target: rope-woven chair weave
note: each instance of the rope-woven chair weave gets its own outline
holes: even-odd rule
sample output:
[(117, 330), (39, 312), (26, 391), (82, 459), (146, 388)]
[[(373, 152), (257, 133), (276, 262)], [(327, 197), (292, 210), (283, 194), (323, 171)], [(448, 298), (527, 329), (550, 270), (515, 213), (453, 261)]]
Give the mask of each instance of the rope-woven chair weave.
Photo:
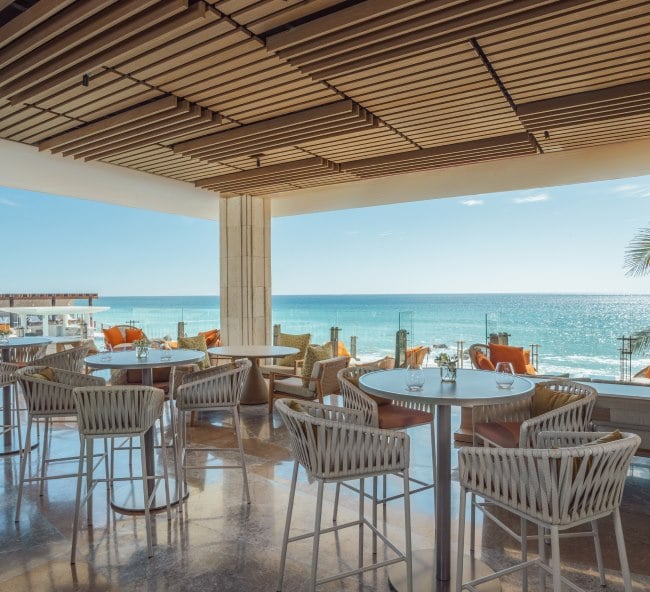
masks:
[[(412, 586), (410, 523), (410, 498), (408, 490), (409, 452), (409, 437), (404, 433), (381, 429), (365, 425), (364, 412), (311, 402), (294, 403), (282, 398), (275, 403), (275, 407), (287, 428), (291, 450), (295, 460), (282, 548), (279, 579), (277, 590), (282, 590), (288, 543), (313, 536), (310, 583), (307, 590), (314, 592), (317, 585), (380, 568), (401, 561), (405, 561), (407, 570), (407, 591), (411, 592)], [(359, 514), (358, 520), (328, 528), (328, 532), (353, 526), (358, 528), (359, 536), (358, 568), (338, 575), (318, 580), (317, 574), (324, 482), (341, 482), (350, 479), (360, 479)], [(372, 524), (364, 517), (364, 478), (387, 474), (400, 474), (404, 483), (405, 552), (401, 552)], [(318, 488), (314, 532), (289, 537), (299, 465), (304, 468), (310, 482), (318, 481)], [(372, 533), (386, 543), (396, 553), (397, 557), (363, 566), (363, 529), (366, 525)]]
[[(613, 513), (626, 592), (631, 590), (629, 572), (618, 514), (629, 464), (641, 441), (638, 435), (626, 433), (620, 440), (599, 444), (590, 444), (604, 434), (596, 432), (541, 432), (536, 438), (537, 449), (515, 449), (475, 447), (463, 448), (459, 451), (459, 479), (461, 487), (461, 500), (459, 530), (459, 548), (463, 549), (466, 492), (477, 494), (506, 510), (537, 524), (540, 529), (540, 550), (545, 545), (541, 529), (550, 529), (553, 552), (554, 590), (560, 590), (562, 580), (559, 570), (559, 531), (596, 520)], [(550, 571), (543, 562), (543, 553), (540, 560), (521, 562), (520, 569), (536, 564), (546, 571)], [(458, 573), (462, 573), (463, 552), (458, 552)], [(462, 586), (474, 591), (479, 579)], [(500, 577), (498, 573), (488, 579)], [(459, 582), (457, 590), (462, 590)]]
[[(353, 409), (363, 413), (365, 424), (374, 427), (379, 427), (379, 419), (380, 409), (376, 400), (365, 393), (355, 384), (362, 375), (372, 372), (381, 371), (374, 367), (355, 366), (340, 370), (337, 376), (343, 401), (343, 408), (348, 409)], [(428, 419), (421, 421), (419, 425), (429, 424), (431, 432), (433, 472), (435, 474), (435, 460), (433, 416), (434, 410), (433, 406), (421, 401), (406, 401), (394, 400), (390, 404), (397, 407), (418, 411), (432, 415)], [(383, 486), (383, 497), (377, 496), (377, 484), (373, 481), (373, 495), (367, 495), (372, 498), (373, 508), (373, 519), (377, 512), (376, 505), (384, 503), (402, 497), (402, 494), (388, 496), (386, 479), (384, 475)], [(411, 495), (432, 488), (433, 484), (411, 477), (411, 481), (417, 484), (417, 488), (410, 490)], [(337, 485), (333, 514), (334, 522), (337, 518), (338, 505), (341, 486)], [(345, 485), (356, 492), (356, 487)]]
[(11, 348), (9, 351), (9, 361), (22, 366), (34, 365), (38, 359), (44, 356), (48, 345), (35, 345), (16, 348)]
[[(180, 378), (180, 383), (175, 389), (175, 398), (177, 414), (177, 426), (175, 432), (176, 441), (177, 483), (179, 499), (183, 499), (187, 485), (186, 481), (187, 469), (241, 469), (246, 502), (250, 504), (250, 496), (244, 451), (240, 427), (239, 404), (252, 364), (249, 359), (239, 359), (233, 365), (218, 366), (203, 370), (184, 374)], [(202, 453), (229, 450), (234, 449), (201, 446), (200, 448), (188, 445), (188, 435), (186, 415), (200, 410), (209, 411), (228, 411), (232, 413), (240, 460), (240, 464), (202, 465), (190, 465), (188, 459), (188, 452), (199, 449)], [(182, 512), (182, 500), (178, 508)]]
[[(0, 390), (10, 386), (13, 390), (14, 405), (11, 412), (15, 413), (15, 423), (3, 424), (0, 430), (0, 436), (16, 429), (18, 441), (18, 449), (22, 450), (22, 435), (21, 422), (18, 393), (15, 387), (16, 379), (16, 373), (20, 366), (7, 362), (0, 362)], [(4, 409), (3, 416), (5, 416)]]
[(48, 367), (44, 366), (28, 366), (20, 369), (16, 373), (17, 379), (21, 386), (26, 401), (29, 414), (35, 417), (49, 417), (57, 415), (75, 415), (76, 409), (73, 394), (73, 388), (80, 387), (104, 386), (104, 379), (90, 375), (53, 368), (55, 382), (38, 376), (39, 372)]
[(162, 414), (164, 399), (164, 394), (161, 389), (145, 386), (127, 385), (129, 386), (113, 386), (77, 388), (73, 391), (77, 409), (79, 430), (80, 434), (86, 437), (103, 437), (107, 435), (139, 435), (150, 429)]
[(38, 365), (66, 370), (78, 373), (83, 371), (84, 367), (84, 360), (89, 351), (89, 345), (85, 344), (74, 348), (60, 352), (46, 355), (38, 359)]

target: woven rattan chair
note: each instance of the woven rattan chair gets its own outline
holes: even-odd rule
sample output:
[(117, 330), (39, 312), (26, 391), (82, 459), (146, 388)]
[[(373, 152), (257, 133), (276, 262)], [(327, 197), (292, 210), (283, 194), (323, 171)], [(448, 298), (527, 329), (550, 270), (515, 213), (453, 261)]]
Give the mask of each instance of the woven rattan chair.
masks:
[(38, 365), (45, 366), (52, 368), (58, 368), (78, 373), (84, 371), (84, 360), (89, 351), (89, 346), (85, 344), (77, 347), (52, 354), (46, 355), (38, 359)]
[[(88, 525), (92, 524), (92, 492), (98, 482), (113, 480), (134, 480), (130, 477), (115, 479), (107, 474), (106, 479), (94, 478), (93, 453), (93, 445), (95, 439), (138, 438), (140, 442), (143, 494), (145, 514), (148, 556), (153, 557), (150, 508), (155, 498), (156, 490), (162, 479), (164, 483), (167, 517), (171, 521), (169, 486), (166, 460), (163, 446), (163, 477), (148, 474), (145, 441), (145, 434), (158, 421), (162, 431), (162, 416), (164, 397), (162, 390), (146, 386), (110, 386), (106, 387), (83, 387), (74, 389), (74, 401), (77, 409), (80, 443), (80, 453), (77, 477), (76, 496), (71, 557), (71, 563), (75, 564), (80, 513), (82, 505), (87, 504), (87, 513)], [(86, 461), (86, 492), (83, 501), (81, 495), (83, 477), (84, 461)], [(149, 481), (153, 481), (153, 488), (149, 488)]]
[(269, 414), (273, 412), (273, 403), (275, 398), (290, 398), (302, 400), (311, 400), (316, 399), (322, 403), (324, 395), (336, 394), (340, 391), (336, 374), (342, 369), (348, 367), (351, 357), (343, 356), (338, 356), (314, 363), (311, 375), (308, 382), (308, 386), (304, 386), (303, 377), (296, 374), (289, 374), (272, 372), (270, 376), (269, 391)]
[[(247, 503), (250, 503), (250, 498), (243, 445), (241, 436), (239, 412), (239, 403), (251, 366), (250, 359), (241, 359), (230, 365), (216, 367), (184, 375), (175, 391), (177, 423), (177, 445), (176, 449), (177, 469), (177, 483), (179, 498), (182, 500), (187, 489), (186, 476), (187, 469), (225, 469), (236, 468), (242, 471), (244, 490)], [(188, 451), (197, 450), (204, 452), (225, 450), (221, 448), (192, 447), (188, 445), (187, 422), (187, 414), (198, 411), (208, 411), (210, 410), (231, 412), (237, 439), (240, 461), (240, 465), (188, 465)], [(182, 512), (182, 501), (179, 506)]]
[(18, 446), (19, 450), (22, 450), (22, 430), (20, 412), (18, 389), (16, 387), (16, 372), (19, 368), (18, 365), (6, 362), (0, 362), (0, 390), (7, 388), (12, 389), (13, 399), (14, 402), (11, 408), (10, 416), (12, 415), (16, 418), (11, 420), (9, 424), (2, 424), (0, 431), (0, 435), (4, 435), (15, 430), (17, 432)]
[[(277, 590), (282, 591), (288, 543), (313, 537), (310, 581), (307, 590), (314, 592), (317, 585), (374, 570), (402, 561), (406, 562), (407, 580), (407, 592), (412, 591), (411, 538), (409, 480), (409, 436), (403, 433), (367, 426), (362, 412), (355, 410), (323, 405), (313, 402), (298, 403), (287, 400), (278, 400), (275, 406), (287, 428), (294, 464), (283, 541)], [(364, 480), (385, 474), (397, 474), (403, 479), (404, 496), (405, 544), (404, 552), (399, 551), (375, 526), (367, 521), (364, 514)], [(317, 580), (320, 535), (325, 532), (335, 532), (348, 527), (357, 527), (359, 534), (358, 569)], [(322, 530), (321, 525), (324, 483), (340, 483), (348, 480), (360, 480), (359, 515), (357, 520)], [(317, 481), (318, 487), (316, 504), (314, 532), (289, 537), (299, 465), (305, 469), (310, 482)], [(395, 557), (363, 566), (363, 555), (364, 525), (396, 553)]]
[[(479, 495), (507, 511), (520, 517), (522, 522), (530, 521), (539, 527), (539, 559), (528, 561), (524, 553), (523, 562), (488, 576), (463, 583), (458, 579), (456, 591), (463, 589), (475, 590), (480, 583), (535, 565), (540, 568), (540, 589), (544, 590), (546, 573), (552, 573), (554, 591), (559, 592), (564, 582), (576, 590), (581, 590), (560, 574), (559, 532), (583, 524), (596, 524), (597, 520), (612, 514), (625, 591), (632, 592), (630, 575), (619, 511), (628, 467), (633, 456), (641, 441), (636, 434), (623, 434), (623, 439), (601, 444), (586, 445), (604, 434), (585, 432), (543, 432), (538, 435), (538, 449), (526, 449), (462, 448), (459, 452), (459, 478), (461, 489), (460, 495), (457, 573), (462, 575), (463, 567), (466, 494)], [(552, 569), (545, 562), (545, 529), (550, 531)], [(596, 554), (601, 576), (601, 585), (605, 585), (599, 540), (596, 536)]]
[(16, 348), (11, 348), (9, 351), (9, 362), (13, 363), (21, 367), (32, 365), (36, 365), (38, 359), (44, 356), (48, 345), (35, 345)]
[[(589, 386), (566, 380), (555, 380), (538, 383), (537, 387), (546, 387), (555, 392), (579, 396), (579, 400), (538, 416), (533, 416), (533, 392), (530, 397), (506, 403), (472, 407), (472, 419), (475, 445), (479, 443), (489, 446), (504, 448), (532, 448), (536, 446), (538, 436), (542, 431), (559, 432), (583, 432), (590, 429), (592, 412), (597, 398), (597, 391)], [(471, 550), (475, 549), (475, 507), (480, 508), (486, 517), (502, 528), (520, 543), (524, 556), (526, 553), (525, 521), (521, 521), (521, 535), (508, 527), (491, 512), (486, 503), (478, 503), (472, 494), (471, 525)], [(597, 531), (592, 530), (595, 545), (597, 546)], [(527, 572), (524, 571), (524, 586), (527, 582)], [(578, 535), (584, 536), (585, 532)]]
[[(430, 425), (432, 446), (434, 445), (435, 437), (433, 422), (433, 408), (425, 403), (417, 403), (406, 401), (397, 401), (370, 396), (361, 390), (357, 385), (360, 376), (367, 373), (377, 371), (377, 368), (358, 366), (344, 369), (339, 371), (337, 376), (345, 409), (352, 409), (362, 412), (366, 425), (378, 428), (396, 430), (403, 430), (408, 428), (426, 424)], [(373, 479), (373, 492), (371, 496), (373, 507), (373, 525), (377, 524), (377, 505), (403, 497), (403, 494), (387, 496), (387, 475), (383, 475), (383, 497), (378, 497), (377, 486), (377, 478)], [(410, 495), (432, 488), (433, 484), (410, 477), (410, 481), (416, 484), (415, 488), (410, 490)], [(337, 483), (333, 515), (333, 520), (337, 520), (338, 503), (341, 483)], [(435, 448), (432, 452), (433, 466), (433, 473), (435, 473)], [(376, 537), (373, 541), (373, 552), (376, 552)], [(343, 484), (351, 489), (358, 491), (354, 486)]]
[[(43, 366), (27, 366), (16, 371), (17, 380), (21, 387), (27, 404), (28, 421), (25, 438), (25, 445), (21, 452), (19, 487), (16, 509), (15, 520), (19, 521), (22, 498), (25, 482), (40, 481), (40, 495), (44, 494), (44, 485), (47, 478), (47, 467), (49, 463), (76, 459), (78, 457), (49, 458), (49, 438), (50, 424), (53, 419), (60, 417), (69, 417), (77, 414), (73, 392), (74, 388), (84, 386), (100, 386), (105, 384), (104, 379), (93, 376), (60, 369), (52, 369), (54, 380), (49, 380), (38, 375), (49, 367)], [(45, 428), (41, 444), (41, 464), (40, 477), (25, 478), (27, 461), (30, 456), (32, 427), (35, 420), (44, 420)], [(57, 475), (52, 478), (74, 477), (76, 474)]]

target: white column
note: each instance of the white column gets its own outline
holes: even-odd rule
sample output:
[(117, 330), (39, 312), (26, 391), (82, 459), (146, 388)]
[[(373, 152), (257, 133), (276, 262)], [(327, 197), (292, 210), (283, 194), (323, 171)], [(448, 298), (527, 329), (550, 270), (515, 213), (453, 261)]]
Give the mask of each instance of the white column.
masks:
[(270, 202), (268, 198), (244, 195), (220, 199), (220, 304), (221, 336), (224, 345), (258, 345), (271, 343), (271, 284), (270, 251)]

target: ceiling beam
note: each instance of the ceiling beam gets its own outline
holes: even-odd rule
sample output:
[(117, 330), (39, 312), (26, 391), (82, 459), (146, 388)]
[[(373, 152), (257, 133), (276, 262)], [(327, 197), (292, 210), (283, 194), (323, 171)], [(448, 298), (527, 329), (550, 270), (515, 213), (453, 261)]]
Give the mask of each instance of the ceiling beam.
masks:
[(76, 0), (41, 0), (15, 17), (0, 28), (0, 47), (10, 44), (14, 40), (37, 26), (44, 21), (73, 3)]

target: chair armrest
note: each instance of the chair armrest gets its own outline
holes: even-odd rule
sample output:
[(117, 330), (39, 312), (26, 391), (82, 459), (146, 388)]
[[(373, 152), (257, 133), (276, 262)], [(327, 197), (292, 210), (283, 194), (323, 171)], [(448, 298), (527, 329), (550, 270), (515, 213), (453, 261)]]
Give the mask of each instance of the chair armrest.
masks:
[(536, 448), (563, 448), (580, 446), (594, 442), (605, 434), (604, 432), (596, 432), (550, 431), (543, 431), (537, 434)]
[(301, 359), (294, 360), (294, 373), (297, 374), (298, 374), (298, 370), (302, 368), (304, 365), (304, 359), (305, 358)]
[(591, 412), (595, 401), (586, 397), (582, 399), (537, 416), (530, 417), (523, 422), (520, 431), (519, 447), (536, 447), (537, 434), (541, 432), (582, 432), (588, 429), (591, 419)]

